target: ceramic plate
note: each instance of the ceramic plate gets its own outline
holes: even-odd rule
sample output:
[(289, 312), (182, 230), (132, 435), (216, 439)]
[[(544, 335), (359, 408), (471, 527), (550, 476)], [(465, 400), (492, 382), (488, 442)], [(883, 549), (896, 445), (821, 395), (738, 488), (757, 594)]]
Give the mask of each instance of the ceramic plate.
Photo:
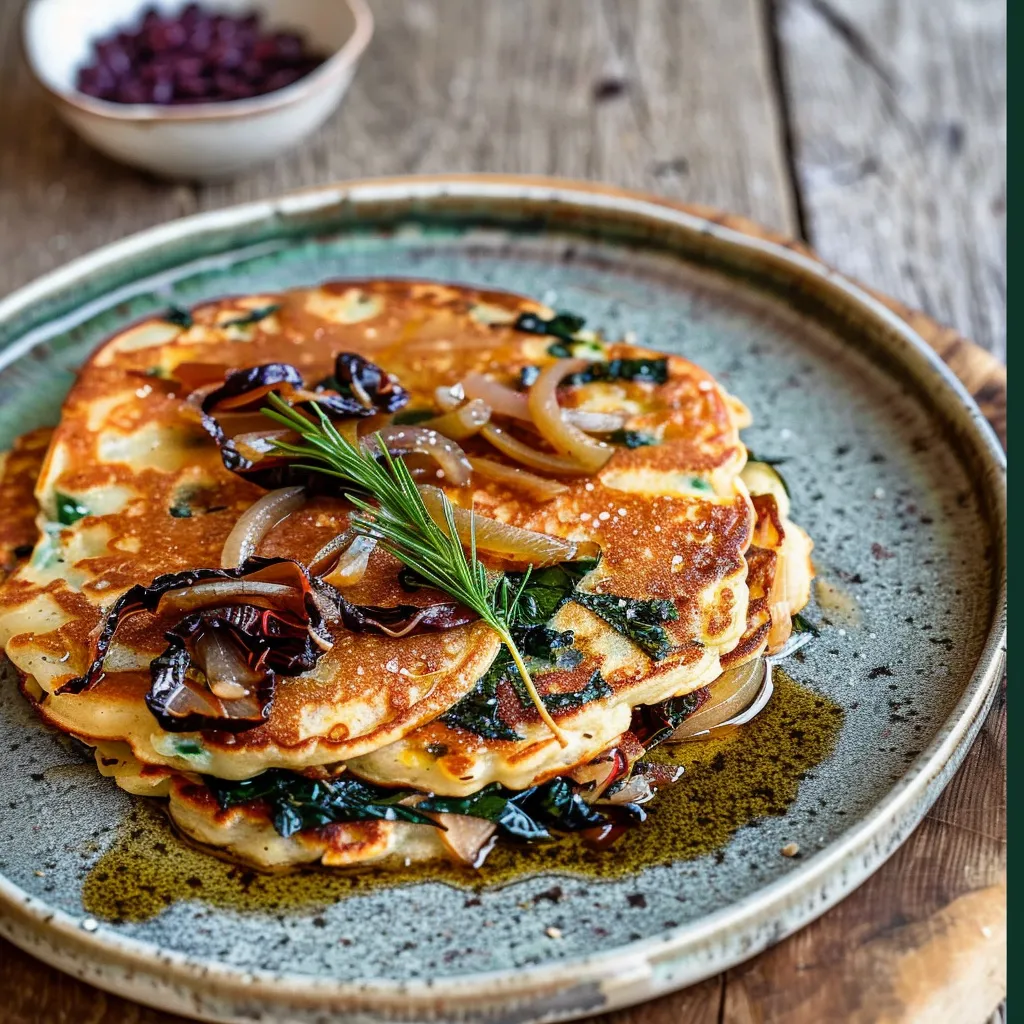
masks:
[(572, 1018), (649, 998), (720, 971), (805, 925), (865, 879), (911, 831), (954, 772), (989, 707), (1000, 666), (1003, 635), (1004, 466), (997, 442), (963, 388), (905, 323), (853, 285), (786, 247), (753, 239), (656, 200), (568, 183), (485, 177), (373, 181), (319, 190), (173, 222), (80, 260), (0, 303), (0, 446), (31, 426), (54, 422), (73, 371), (96, 344), (128, 322), (169, 305), (347, 277), (429, 278), (510, 289), (583, 314), (611, 336), (632, 329), (643, 344), (685, 355), (707, 368), (754, 411), (746, 442), (761, 455), (784, 456), (796, 517), (812, 535), (822, 586), (807, 615), (822, 625), (821, 635), (789, 669), (791, 677), (752, 745), (779, 753), (783, 768), (768, 778), (748, 737), (725, 752), (720, 782), (712, 764), (697, 765), (680, 788), (695, 800), (654, 805), (665, 847), (659, 852), (628, 836), (607, 855), (602, 878), (586, 858), (474, 890), (420, 877), (391, 887), (302, 876), (267, 881), (187, 849), (152, 810), (119, 791), (65, 742), (40, 726), (7, 675), (0, 690), (0, 730), (6, 754), (0, 765), (0, 932), (31, 953), (104, 988), (162, 1008), (215, 1020), (434, 1020), (526, 1022)]

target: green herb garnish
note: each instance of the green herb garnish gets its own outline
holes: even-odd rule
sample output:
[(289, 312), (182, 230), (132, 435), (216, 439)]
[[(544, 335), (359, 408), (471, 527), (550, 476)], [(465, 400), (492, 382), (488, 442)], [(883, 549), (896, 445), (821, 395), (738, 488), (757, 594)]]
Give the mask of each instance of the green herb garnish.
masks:
[(191, 312), (184, 308), (173, 305), (160, 317), (165, 321), (187, 330), (193, 326), (194, 320)]
[(254, 309), (243, 315), (223, 322), (217, 325), (220, 328), (243, 326), (247, 326), (258, 322), (275, 313), (281, 308), (279, 304), (274, 304)]
[(91, 514), (89, 508), (79, 502), (76, 498), (57, 492), (55, 496), (58, 523), (65, 526), (70, 526), (82, 518)]
[(413, 807), (400, 803), (413, 794), (408, 790), (388, 789), (348, 776), (332, 781), (310, 779), (281, 769), (272, 768), (253, 778), (237, 781), (224, 780), (208, 776), (204, 780), (222, 808), (259, 800), (268, 803), (276, 832), (286, 838), (302, 830), (339, 822), (378, 819), (436, 825), (434, 821)]
[(185, 503), (179, 503), (169, 507), (169, 513), (172, 518), (191, 518), (193, 513), (189, 505)]
[(361, 535), (376, 539), (383, 548), (429, 583), (475, 611), (505, 645), (540, 716), (563, 746), (569, 742), (544, 707), (511, 631), (516, 621), (516, 607), (530, 576), (528, 571), (515, 588), (506, 575), (489, 574), (477, 558), (474, 532), (468, 557), (458, 537), (451, 504), (442, 492), (441, 501), (445, 530), (438, 526), (430, 516), (408, 468), (380, 445), (380, 461), (366, 448), (354, 446), (342, 437), (318, 405), (313, 406), (319, 421), (315, 424), (272, 393), (268, 398), (271, 408), (263, 410), (268, 417), (299, 434), (303, 443), (277, 443), (274, 452), (296, 461), (298, 467), (332, 476), (360, 493), (344, 495), (359, 510), (350, 518), (350, 527)]
[(642, 431), (630, 430), (621, 428), (607, 435), (607, 440), (615, 444), (619, 444), (631, 449), (659, 445), (659, 440), (655, 435)]
[(672, 645), (669, 635), (663, 627), (664, 623), (678, 619), (678, 612), (672, 600), (647, 600), (626, 598), (611, 594), (602, 594), (577, 591), (571, 596), (573, 600), (602, 618), (614, 629), (639, 647), (651, 658), (656, 661), (664, 659), (671, 651)]

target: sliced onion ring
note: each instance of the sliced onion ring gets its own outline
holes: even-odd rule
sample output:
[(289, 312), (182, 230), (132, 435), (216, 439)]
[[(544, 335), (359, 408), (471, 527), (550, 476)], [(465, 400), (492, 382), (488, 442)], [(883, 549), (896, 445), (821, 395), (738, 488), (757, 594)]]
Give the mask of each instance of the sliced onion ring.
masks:
[[(539, 567), (576, 559), (594, 557), (599, 550), (593, 542), (586, 541), (579, 543), (550, 535), (521, 528), (476, 514), (456, 506), (451, 506), (456, 532), (462, 544), (469, 545), (474, 541), (478, 549)], [(443, 492), (438, 488), (424, 484), (419, 489), (428, 512), (441, 529), (447, 529), (442, 500)]]
[(581, 359), (559, 359), (542, 371), (528, 393), (527, 398), (533, 422), (542, 435), (558, 452), (575, 460), (590, 472), (595, 472), (603, 467), (613, 455), (615, 450), (606, 444), (596, 441), (578, 428), (564, 419), (557, 398), (557, 388), (565, 377), (587, 367), (589, 361)]
[(420, 424), (422, 428), (435, 431), (455, 441), (461, 441), (477, 434), (490, 419), (492, 409), (480, 399), (474, 399), (455, 409)]
[(531, 418), (526, 394), (514, 390), (490, 378), (478, 373), (470, 373), (461, 381), (461, 388), (467, 399), (480, 399), (492, 409), (493, 413), (529, 422)]
[(589, 475), (591, 471), (578, 462), (558, 455), (540, 451), (520, 441), (508, 432), (491, 423), (482, 428), (481, 435), (496, 449), (510, 458), (531, 468), (554, 475)]
[[(493, 413), (528, 422), (535, 422), (535, 417), (531, 411), (528, 394), (514, 390), (481, 374), (471, 373), (458, 386), (466, 398), (482, 400), (491, 408)], [(561, 414), (563, 419), (583, 430), (599, 433), (609, 433), (621, 428), (628, 418), (625, 414), (587, 411), (582, 409), (562, 409)], [(454, 401), (457, 389), (438, 389), (439, 402)]]
[(685, 719), (670, 737), (669, 742), (676, 742), (693, 738), (724, 725), (738, 725), (750, 720), (761, 710), (773, 691), (770, 662), (763, 658), (759, 658), (728, 670), (710, 686), (710, 696), (697, 712)]
[(471, 480), (472, 468), (465, 454), (458, 444), (435, 431), (416, 426), (392, 426), (382, 428), (375, 437), (363, 439), (362, 443), (372, 451), (378, 442), (383, 444), (392, 455), (399, 456), (416, 452), (430, 456), (436, 461), (446, 480), (454, 486), (466, 486)]
[(457, 384), (452, 386), (443, 385), (436, 388), (434, 393), (436, 403), (445, 413), (456, 408), (467, 399), (461, 384)]
[(545, 501), (550, 500), (568, 491), (567, 486), (556, 481), (545, 478), (521, 469), (488, 459), (474, 456), (469, 458), (474, 472), (477, 476), (516, 488), (523, 491), (536, 500)]
[(221, 555), (221, 565), (226, 568), (237, 568), (252, 556), (265, 536), (277, 525), (293, 512), (302, 507), (307, 501), (304, 487), (294, 486), (276, 489), (265, 494), (246, 510), (237, 521), (225, 541)]

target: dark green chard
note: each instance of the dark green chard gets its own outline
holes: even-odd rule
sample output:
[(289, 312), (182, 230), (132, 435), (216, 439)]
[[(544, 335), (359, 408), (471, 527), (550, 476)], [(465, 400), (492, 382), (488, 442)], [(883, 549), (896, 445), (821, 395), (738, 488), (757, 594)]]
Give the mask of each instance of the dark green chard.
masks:
[(260, 800), (268, 804), (276, 831), (286, 838), (300, 831), (337, 822), (375, 820), (404, 821), (419, 824), (436, 824), (416, 808), (400, 803), (414, 794), (408, 790), (389, 789), (346, 776), (331, 781), (315, 780), (280, 769), (272, 769), (248, 780), (230, 781), (207, 776), (204, 781), (223, 809)]
[[(553, 839), (552, 831), (572, 832), (607, 825), (609, 816), (590, 806), (580, 794), (579, 787), (564, 777), (521, 791), (513, 791), (496, 782), (467, 797), (429, 797), (412, 807), (402, 802), (419, 794), (410, 790), (384, 788), (347, 775), (330, 781), (316, 780), (281, 769), (271, 769), (254, 778), (235, 782), (207, 776), (203, 779), (222, 809), (257, 802), (267, 804), (275, 830), (285, 839), (301, 831), (339, 822), (375, 820), (401, 821), (443, 828), (430, 814), (466, 815), (494, 822), (505, 836), (527, 842)], [(643, 820), (642, 809), (627, 805), (608, 813)]]
[(607, 440), (614, 444), (618, 444), (630, 449), (658, 445), (660, 440), (654, 435), (646, 432), (626, 429), (622, 428), (607, 435)]
[(431, 797), (418, 805), (421, 810), (477, 817), (495, 823), (505, 836), (526, 842), (552, 839), (551, 831), (577, 831), (600, 827), (609, 821), (604, 814), (587, 804), (574, 784), (563, 778), (557, 778), (547, 783), (521, 791), (510, 791), (496, 782), (467, 797)]
[(243, 315), (223, 322), (217, 325), (221, 328), (241, 326), (246, 326), (257, 323), (277, 312), (280, 308), (280, 304), (274, 304), (254, 309)]
[(552, 318), (545, 320), (536, 313), (528, 312), (521, 313), (513, 324), (514, 329), (538, 335), (546, 335), (555, 337), (565, 342), (572, 342), (574, 334), (583, 328), (585, 321), (583, 317), (564, 311), (559, 311)]
[(73, 497), (57, 492), (55, 497), (57, 512), (57, 522), (65, 526), (70, 526), (82, 518), (90, 514), (89, 508)]
[(167, 322), (187, 330), (193, 326), (194, 322), (192, 315), (190, 311), (173, 304), (160, 318)]
[[(541, 698), (549, 711), (563, 711), (574, 710), (586, 704), (612, 695), (611, 688), (601, 675), (600, 670), (595, 670), (588, 682), (584, 687), (577, 691), (547, 694)], [(526, 705), (523, 694), (519, 694), (520, 700)], [(581, 659), (582, 655), (574, 651)]]
[[(502, 681), (508, 681), (525, 708), (532, 704), (509, 652), (503, 648), (498, 653), (488, 671), (469, 694), (440, 718), (449, 727), (460, 728), (489, 739), (518, 740), (524, 738), (501, 718), (498, 692)], [(572, 670), (582, 659), (582, 654), (573, 648), (573, 631), (560, 632), (545, 626), (515, 626), (511, 632), (531, 673), (535, 675), (556, 670)], [(549, 711), (566, 710), (611, 692), (601, 679), (606, 692), (602, 692), (593, 679), (582, 690), (575, 693), (545, 695), (540, 698)]]
[[(628, 381), (645, 383), (664, 384), (668, 378), (667, 358), (649, 358), (627, 359), (619, 358), (608, 361), (591, 363), (586, 369), (570, 375), (563, 380), (563, 385), (570, 386), (598, 382)], [(520, 387), (525, 388), (532, 386), (540, 375), (540, 368), (536, 366), (528, 366), (523, 368), (520, 374)]]
[(592, 559), (564, 563), (533, 571), (525, 580), (522, 573), (508, 573), (507, 577), (513, 590), (522, 589), (517, 607), (517, 622), (524, 624), (542, 624), (548, 622), (565, 602), (570, 599), (581, 580), (599, 564), (599, 560)]
[(669, 635), (663, 627), (663, 623), (678, 620), (678, 612), (673, 602), (666, 600), (648, 600), (625, 598), (612, 594), (602, 594), (577, 591), (571, 596), (573, 600), (602, 618), (614, 629), (639, 647), (653, 660), (662, 660), (671, 652), (672, 645)]

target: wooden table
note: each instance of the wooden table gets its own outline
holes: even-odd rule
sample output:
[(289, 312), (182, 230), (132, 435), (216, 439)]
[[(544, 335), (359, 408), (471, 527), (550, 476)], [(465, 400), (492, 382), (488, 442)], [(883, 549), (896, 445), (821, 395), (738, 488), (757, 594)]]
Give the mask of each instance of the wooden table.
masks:
[[(915, 323), (965, 378), (999, 428), (1005, 420), (1005, 209), (1005, 11), (1001, 0), (527, 0), (376, 0), (377, 33), (346, 101), (328, 125), (300, 151), (235, 182), (202, 188), (159, 183), (102, 159), (60, 125), (19, 59), (17, 1), (0, 4), (0, 295), (93, 247), (176, 216), (339, 178), (408, 172), (505, 171), (591, 178), (730, 210), (810, 245), (830, 263), (957, 330), (945, 331), (923, 316)], [(1001, 696), (962, 769), (918, 830), (882, 870), (824, 918), (750, 962), (682, 993), (607, 1018), (615, 1024), (660, 1024), (764, 1021), (981, 1022), (993, 1012), (1005, 991), (1005, 699)], [(0, 1023), (170, 1024), (171, 1017), (95, 991), (0, 943)], [(993, 359), (961, 340), (972, 337)]]

